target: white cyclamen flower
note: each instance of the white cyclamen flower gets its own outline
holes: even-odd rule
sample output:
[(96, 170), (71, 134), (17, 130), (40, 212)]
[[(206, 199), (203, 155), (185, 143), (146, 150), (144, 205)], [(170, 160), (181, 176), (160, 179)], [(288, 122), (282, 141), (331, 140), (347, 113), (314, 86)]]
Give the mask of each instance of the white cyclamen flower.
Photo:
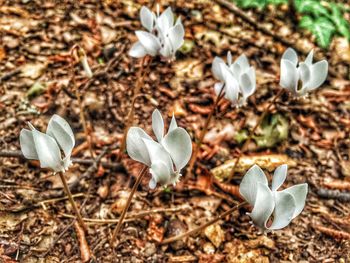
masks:
[(160, 16), (159, 14), (159, 7), (157, 4), (157, 15), (144, 6), (140, 9), (140, 14), (141, 24), (150, 32), (142, 31), (136, 31), (135, 33), (139, 41), (133, 45), (129, 52), (129, 56), (140, 58), (148, 55), (153, 56), (160, 55), (166, 58), (172, 58), (175, 56), (175, 52), (181, 47), (184, 42), (185, 30), (179, 17), (174, 24), (174, 14), (169, 6)]
[[(28, 122), (30, 129), (22, 129), (20, 133), (20, 142), (21, 150), (25, 158), (30, 159), (39, 160), (41, 168), (49, 168), (56, 172), (65, 172), (72, 163), (70, 159), (72, 150), (75, 144), (75, 140), (74, 135), (70, 126), (63, 118), (55, 114), (50, 120), (47, 129), (46, 134), (35, 129), (32, 124)], [(64, 158), (60, 155), (62, 150), (64, 154)]]
[(284, 53), (281, 60), (280, 84), (282, 87), (287, 89), (297, 96), (303, 96), (307, 94), (307, 92), (311, 91), (317, 88), (323, 84), (327, 77), (328, 71), (328, 62), (325, 60), (323, 60), (314, 64), (312, 63), (313, 57), (313, 50), (310, 51), (304, 62), (300, 62), (298, 65), (298, 58), (297, 54), (294, 49), (288, 48)]
[(215, 78), (221, 81), (221, 82), (215, 84), (214, 89), (218, 96), (222, 88), (225, 93), (225, 98), (238, 106), (240, 106), (244, 104), (249, 96), (253, 94), (256, 88), (256, 77), (254, 68), (250, 66), (247, 57), (243, 54), (237, 58), (233, 64), (232, 61), (232, 57), (230, 52), (228, 52), (227, 57), (227, 64), (219, 57), (215, 57), (212, 64), (212, 72)]
[[(248, 203), (253, 206), (253, 211), (249, 214), (256, 226), (263, 230), (275, 230), (284, 228), (297, 216), (301, 213), (305, 205), (305, 202), (308, 189), (308, 185), (306, 183), (293, 186), (281, 191), (277, 191), (280, 186), (284, 183), (287, 175), (287, 165), (282, 165), (277, 168), (276, 169), (273, 176), (271, 190), (268, 186), (268, 181), (264, 173), (260, 167), (255, 164), (244, 176), (240, 185), (240, 193)], [(269, 227), (267, 224), (273, 212), (273, 222)]]
[(155, 109), (152, 115), (152, 127), (158, 141), (153, 140), (144, 130), (138, 127), (131, 127), (128, 132), (126, 142), (127, 152), (131, 158), (148, 166), (152, 175), (152, 178), (149, 183), (149, 188), (154, 189), (158, 183), (161, 185), (176, 184), (181, 176), (181, 171), (191, 158), (192, 150), (192, 144), (190, 136), (185, 129), (178, 127), (174, 115), (171, 121), (167, 134), (164, 137), (164, 124), (163, 119), (159, 111)]

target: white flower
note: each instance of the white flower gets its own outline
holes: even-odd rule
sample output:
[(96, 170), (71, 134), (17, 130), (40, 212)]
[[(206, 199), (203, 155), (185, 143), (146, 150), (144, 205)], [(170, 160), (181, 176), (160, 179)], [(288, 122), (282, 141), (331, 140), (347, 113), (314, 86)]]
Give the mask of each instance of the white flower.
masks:
[[(28, 124), (31, 130), (26, 129), (22, 129), (20, 133), (20, 142), (21, 150), (25, 158), (39, 160), (41, 168), (49, 168), (56, 172), (65, 172), (71, 164), (71, 160), (70, 159), (72, 150), (75, 144), (74, 135), (70, 126), (63, 118), (55, 114), (50, 120), (47, 129), (46, 134), (35, 129), (31, 123)], [(64, 154), (64, 158), (61, 157), (61, 150)]]
[(155, 109), (152, 115), (152, 127), (158, 141), (159, 142), (154, 141), (144, 130), (138, 127), (131, 127), (128, 132), (126, 143), (127, 152), (131, 158), (148, 166), (152, 175), (152, 178), (149, 183), (149, 188), (154, 189), (158, 183), (162, 185), (173, 184), (175, 185), (178, 181), (181, 175), (181, 171), (188, 162), (192, 153), (192, 144), (190, 136), (185, 129), (178, 127), (175, 118), (173, 117), (168, 130), (168, 132), (164, 137), (164, 124), (163, 119), (159, 111)]
[[(268, 182), (266, 176), (259, 166), (254, 165), (244, 176), (240, 185), (240, 194), (244, 197), (247, 202), (253, 206), (253, 209), (250, 215), (255, 225), (264, 230), (276, 230), (286, 227), (291, 221), (293, 219), (301, 213), (305, 205), (305, 201), (308, 189), (308, 185), (306, 183), (293, 186), (281, 191), (276, 190), (282, 185), (286, 178), (288, 169), (287, 165), (280, 165), (275, 171), (273, 176), (271, 190), (268, 186)], [(267, 223), (270, 218), (273, 212), (273, 221), (272, 223), (268, 228)]]
[(256, 79), (255, 72), (254, 68), (250, 66), (247, 57), (243, 54), (237, 58), (233, 64), (232, 61), (232, 57), (230, 52), (228, 52), (227, 57), (227, 64), (219, 57), (215, 57), (212, 64), (212, 72), (215, 78), (221, 81), (221, 82), (215, 84), (214, 88), (217, 95), (218, 95), (223, 87), (225, 94), (225, 98), (238, 106), (240, 106), (244, 104), (249, 96), (253, 94), (256, 88)]
[[(304, 62), (300, 62), (298, 65), (298, 59), (297, 54), (292, 48), (288, 48), (284, 53), (281, 60), (280, 84), (282, 87), (287, 89), (295, 95), (298, 96), (303, 96), (307, 94), (307, 92), (311, 91), (317, 88), (323, 84), (327, 77), (328, 71), (328, 63), (325, 59), (312, 65), (313, 55), (313, 50), (311, 50)], [(301, 84), (298, 82), (301, 81)]]
[(160, 55), (166, 58), (172, 58), (175, 56), (175, 52), (181, 47), (184, 42), (185, 31), (180, 19), (179, 17), (174, 24), (174, 14), (169, 6), (160, 16), (159, 13), (159, 5), (157, 5), (157, 15), (144, 6), (140, 9), (140, 14), (141, 24), (150, 32), (142, 31), (136, 31), (135, 33), (139, 41), (133, 45), (129, 52), (130, 56), (139, 58), (148, 55), (153, 56)]

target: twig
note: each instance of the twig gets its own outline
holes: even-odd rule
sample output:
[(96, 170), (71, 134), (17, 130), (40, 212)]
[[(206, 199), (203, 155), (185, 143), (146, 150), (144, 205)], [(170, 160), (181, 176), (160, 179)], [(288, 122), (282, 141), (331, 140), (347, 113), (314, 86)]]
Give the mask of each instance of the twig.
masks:
[(340, 201), (347, 202), (349, 202), (350, 200), (350, 193), (346, 192), (342, 192), (338, 190), (332, 190), (321, 188), (317, 190), (317, 195), (324, 198), (336, 199)]
[(224, 96), (223, 91), (224, 93), (224, 87), (222, 87), (217, 97), (207, 118), (204, 126), (201, 132), (199, 139), (198, 139), (191, 159), (190, 162), (188, 170), (190, 174), (191, 174), (194, 164), (197, 158), (198, 153), (204, 138), (206, 133), (207, 133), (208, 127), (211, 121), (218, 104), (223, 97)]
[(344, 231), (342, 231), (336, 230), (319, 225), (313, 224), (312, 226), (314, 229), (319, 231), (327, 235), (339, 240), (350, 240), (350, 234)]
[[(305, 55), (309, 54), (305, 50), (301, 48), (294, 42), (288, 40), (284, 38), (284, 37), (277, 34), (272, 30), (266, 27), (261, 23), (257, 22), (256, 20), (240, 9), (233, 3), (226, 0), (215, 0), (216, 3), (224, 7), (243, 20), (252, 26), (256, 29), (278, 41), (285, 45), (285, 46), (292, 47), (300, 53), (301, 53)], [(333, 68), (329, 68), (329, 73), (334, 77), (339, 78), (344, 76), (340, 76), (339, 72), (335, 71)], [(315, 53), (315, 57), (318, 61), (324, 59), (322, 58), (316, 54)]]
[(81, 258), (82, 262), (86, 262), (89, 261), (92, 255), (90, 249), (86, 240), (84, 231), (77, 222), (74, 222), (74, 226), (76, 231), (78, 241), (79, 241), (80, 246), (80, 250)]
[(183, 238), (191, 235), (202, 230), (211, 225), (230, 214), (234, 211), (247, 204), (247, 202), (243, 202), (235, 206), (224, 212), (215, 218), (200, 226), (194, 229), (188, 231), (180, 235), (174, 237), (168, 238), (162, 241), (161, 244), (166, 244), (174, 242)]
[(237, 157), (232, 169), (231, 172), (230, 176), (228, 177), (228, 181), (229, 181), (234, 177), (236, 168), (243, 154), (251, 141), (257, 129), (261, 124), (264, 118), (265, 118), (269, 111), (272, 106), (273, 105), (274, 105), (278, 98), (283, 94), (284, 90), (283, 88), (280, 88), (279, 92), (278, 92), (268, 105), (258, 120), (256, 124), (251, 131), (248, 137), (242, 147), (242, 149)]
[[(10, 158), (20, 158), (26, 160), (22, 154), (21, 151), (10, 151), (4, 150), (6, 151), (0, 151), (0, 159), (1, 157)], [(104, 162), (100, 162), (101, 165), (105, 168), (112, 169), (116, 171), (123, 171), (124, 169), (123, 165), (119, 163), (112, 163)], [(93, 165), (97, 162), (95, 160), (91, 159), (71, 158), (72, 162), (84, 165)]]
[(143, 177), (146, 173), (148, 168), (147, 166), (144, 166), (140, 172), (135, 183), (134, 184), (132, 189), (130, 193), (126, 204), (124, 208), (120, 217), (119, 216), (119, 221), (115, 229), (114, 230), (110, 243), (113, 248), (114, 246), (114, 242), (122, 226), (123, 221), (125, 217), (127, 211), (131, 203), (133, 196), (135, 193)]

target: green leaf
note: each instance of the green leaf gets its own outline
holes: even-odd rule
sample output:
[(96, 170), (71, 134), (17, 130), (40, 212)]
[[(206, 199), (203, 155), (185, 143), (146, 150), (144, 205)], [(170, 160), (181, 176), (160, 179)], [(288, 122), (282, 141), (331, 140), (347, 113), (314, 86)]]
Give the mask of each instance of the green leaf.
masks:
[(332, 37), (336, 30), (336, 29), (332, 21), (325, 17), (320, 17), (316, 19), (313, 19), (309, 16), (303, 16), (299, 24), (299, 26), (308, 30), (316, 36), (316, 39), (319, 46), (323, 48), (327, 48), (329, 45), (331, 41), (331, 37)]
[(331, 5), (332, 13), (330, 18), (336, 26), (337, 31), (343, 36), (350, 40), (350, 24), (344, 17), (339, 6), (333, 3)]
[(314, 16), (314, 17), (325, 16), (330, 16), (329, 11), (326, 7), (321, 4), (321, 1), (317, 0), (295, 0), (295, 6), (298, 12), (301, 13), (306, 14), (310, 14)]

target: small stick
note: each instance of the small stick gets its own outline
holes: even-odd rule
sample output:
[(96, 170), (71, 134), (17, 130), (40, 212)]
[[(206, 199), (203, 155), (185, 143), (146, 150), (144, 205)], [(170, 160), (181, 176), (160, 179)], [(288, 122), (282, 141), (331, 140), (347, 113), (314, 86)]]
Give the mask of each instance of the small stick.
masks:
[[(135, 109), (135, 104), (136, 100), (139, 96), (140, 90), (141, 92), (141, 87), (143, 86), (144, 78), (146, 74), (144, 74), (144, 65), (147, 56), (144, 56), (141, 61), (141, 63), (139, 71), (138, 71), (136, 84), (132, 100), (132, 103), (129, 111), (127, 117), (126, 125), (124, 129), (122, 140), (120, 147), (120, 151), (118, 159), (118, 161), (120, 161), (124, 152), (126, 145), (126, 141), (127, 133), (133, 122), (134, 115)], [(149, 65), (150, 67), (151, 61), (150, 60), (147, 66), (147, 67), (148, 70)], [(145, 72), (146, 73), (147, 69)]]
[(76, 82), (74, 70), (74, 65), (73, 60), (74, 62), (74, 57), (73, 53), (76, 49), (79, 57), (79, 52), (83, 52), (85, 53), (79, 45), (74, 45), (71, 49), (70, 53), (72, 58), (71, 67), (71, 77), (75, 94), (76, 97), (78, 101), (80, 118), (82, 122), (83, 127), (85, 136), (88, 143), (90, 156), (93, 160), (94, 156), (92, 146), (91, 138), (88, 131), (86, 117), (85, 119), (84, 109), (82, 103), (81, 96), (77, 87)]
[(261, 124), (263, 120), (266, 116), (272, 106), (273, 105), (274, 105), (277, 100), (282, 94), (284, 91), (284, 89), (282, 87), (279, 91), (271, 101), (266, 108), (263, 113), (258, 120), (256, 124), (251, 131), (248, 137), (242, 147), (242, 149), (237, 157), (232, 169), (231, 172), (230, 176), (228, 177), (228, 181), (229, 181), (234, 177), (236, 168), (239, 162), (242, 155), (245, 151), (247, 147), (251, 141), (257, 129)]
[(115, 229), (114, 230), (111, 240), (111, 246), (113, 247), (114, 242), (122, 226), (124, 218), (125, 218), (126, 214), (127, 211), (130, 206), (133, 196), (135, 193), (143, 177), (146, 173), (148, 168), (147, 166), (144, 166), (140, 172), (135, 183), (134, 184), (132, 189), (130, 193), (126, 204), (123, 210), (121, 215), (120, 215), (118, 223)]
[[(1, 157), (8, 158), (21, 158), (26, 160), (21, 152), (22, 151), (10, 151), (6, 150), (4, 151), (0, 151), (0, 159)], [(122, 164), (118, 163), (114, 164), (114, 163), (103, 162), (99, 162), (99, 164), (106, 168), (114, 169), (118, 171), (122, 171), (124, 169), (123, 168)], [(91, 159), (71, 158), (72, 162), (84, 165), (92, 165), (96, 164), (96, 160)]]
[(222, 87), (215, 101), (211, 111), (210, 112), (207, 118), (204, 126), (202, 130), (199, 138), (196, 144), (195, 149), (191, 158), (188, 170), (190, 174), (191, 174), (194, 164), (197, 158), (198, 153), (204, 138), (206, 133), (207, 133), (208, 127), (212, 118), (217, 107), (219, 102), (220, 102), (224, 95), (223, 93), (224, 91), (224, 87)]
[(183, 238), (191, 235), (202, 230), (211, 225), (230, 214), (234, 211), (247, 204), (247, 202), (243, 202), (235, 206), (224, 212), (215, 218), (200, 226), (194, 229), (188, 231), (180, 235), (169, 238), (166, 239), (161, 242), (161, 244), (166, 244), (174, 242)]
[(67, 182), (65, 178), (63, 173), (62, 172), (58, 172), (59, 175), (63, 184), (65, 190), (68, 196), (68, 198), (70, 202), (77, 217), (77, 219), (82, 228), (86, 231), (87, 229), (80, 213), (78, 209), (71, 193)]

